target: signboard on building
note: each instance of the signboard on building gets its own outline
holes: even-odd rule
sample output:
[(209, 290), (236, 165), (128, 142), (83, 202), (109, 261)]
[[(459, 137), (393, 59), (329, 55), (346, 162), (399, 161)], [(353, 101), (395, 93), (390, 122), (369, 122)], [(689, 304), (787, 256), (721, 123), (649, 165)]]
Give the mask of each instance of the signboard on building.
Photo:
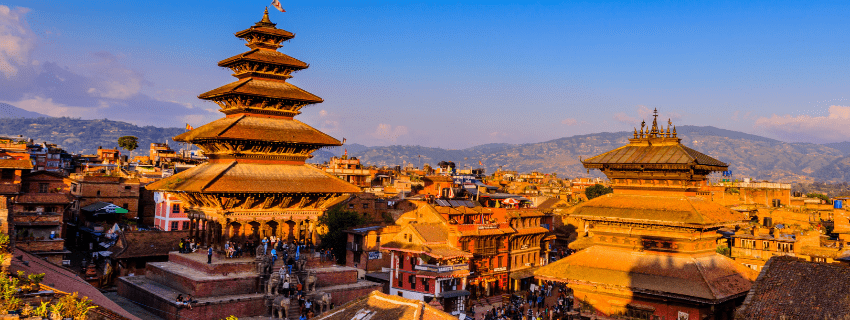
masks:
[(381, 259), (382, 257), (382, 253), (379, 251), (369, 251), (368, 254), (368, 260), (374, 260)]

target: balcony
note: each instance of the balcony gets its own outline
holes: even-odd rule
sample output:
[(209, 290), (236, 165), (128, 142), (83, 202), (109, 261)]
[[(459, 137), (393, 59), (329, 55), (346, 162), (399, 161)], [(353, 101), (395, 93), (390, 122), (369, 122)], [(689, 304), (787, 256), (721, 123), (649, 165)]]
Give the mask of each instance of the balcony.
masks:
[(64, 250), (64, 239), (47, 239), (45, 240), (30, 240), (16, 241), (15, 246), (20, 249), (31, 252), (60, 252)]
[(15, 225), (22, 226), (52, 225), (61, 225), (63, 216), (59, 213), (49, 213), (27, 212), (16, 212), (13, 216), (13, 221)]
[(347, 242), (346, 245), (346, 250), (351, 251), (358, 252), (363, 251), (362, 246), (361, 244), (352, 242)]
[(440, 265), (421, 264), (414, 266), (415, 270), (441, 273), (448, 272), (463, 270), (469, 270), (469, 265), (467, 264), (445, 265), (446, 266)]

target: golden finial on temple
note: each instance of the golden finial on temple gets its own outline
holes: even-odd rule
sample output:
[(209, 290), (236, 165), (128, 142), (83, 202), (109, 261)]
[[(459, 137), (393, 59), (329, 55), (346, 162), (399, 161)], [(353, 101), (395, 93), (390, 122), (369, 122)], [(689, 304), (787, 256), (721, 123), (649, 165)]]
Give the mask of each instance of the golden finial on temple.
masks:
[(638, 137), (638, 132), (636, 128), (634, 128), (634, 132), (633, 136), (634, 134), (634, 139), (637, 139)]
[(276, 24), (271, 22), (269, 18), (268, 9), (266, 6), (264, 12), (262, 19), (254, 25), (256, 26), (263, 27), (275, 27)]

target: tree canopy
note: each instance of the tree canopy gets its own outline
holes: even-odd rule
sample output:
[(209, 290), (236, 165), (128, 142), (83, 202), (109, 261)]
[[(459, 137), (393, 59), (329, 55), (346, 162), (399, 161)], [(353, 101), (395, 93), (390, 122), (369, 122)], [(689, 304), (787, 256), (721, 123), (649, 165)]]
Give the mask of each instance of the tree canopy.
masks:
[(119, 147), (120, 147), (128, 151), (132, 151), (136, 149), (138, 146), (138, 141), (137, 137), (133, 136), (122, 136), (117, 140)]
[(592, 186), (585, 189), (585, 195), (587, 196), (588, 200), (601, 196), (605, 194), (612, 193), (613, 191), (611, 187), (606, 187), (600, 184), (596, 184)]
[(345, 265), (347, 234), (343, 231), (362, 225), (366, 223), (366, 219), (360, 214), (354, 211), (345, 210), (342, 206), (337, 206), (327, 211), (324, 215), (320, 216), (318, 220), (318, 225), (327, 227), (328, 232), (320, 236), (321, 240), (321, 248), (328, 248), (332, 249), (338, 263)]

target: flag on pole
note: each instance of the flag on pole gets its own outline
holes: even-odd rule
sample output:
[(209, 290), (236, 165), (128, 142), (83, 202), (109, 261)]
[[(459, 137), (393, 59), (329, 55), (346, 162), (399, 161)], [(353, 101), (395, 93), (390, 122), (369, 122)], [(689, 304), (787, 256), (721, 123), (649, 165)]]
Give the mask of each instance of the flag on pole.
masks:
[(271, 4), (278, 10), (281, 12), (286, 12), (282, 7), (280, 1), (278, 0), (273, 0)]
[(186, 130), (193, 130), (194, 128), (187, 123), (186, 126)]
[(479, 165), (482, 166), (483, 166), (483, 165), (482, 161), (479, 161)]

